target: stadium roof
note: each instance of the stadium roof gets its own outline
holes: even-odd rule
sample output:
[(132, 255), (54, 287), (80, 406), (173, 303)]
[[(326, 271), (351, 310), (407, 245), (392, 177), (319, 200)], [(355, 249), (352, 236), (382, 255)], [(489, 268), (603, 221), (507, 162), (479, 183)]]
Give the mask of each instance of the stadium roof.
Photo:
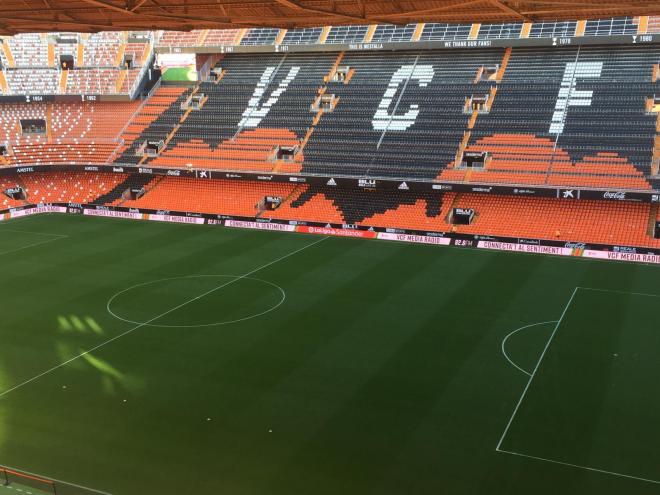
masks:
[(287, 28), (325, 25), (382, 23), (403, 24), (411, 22), (500, 22), (579, 19), (660, 14), (660, 2), (656, 0), (0, 0), (0, 34), (13, 34), (23, 32), (66, 31), (90, 32), (108, 30), (185, 30), (205, 28), (216, 28), (270, 26)]

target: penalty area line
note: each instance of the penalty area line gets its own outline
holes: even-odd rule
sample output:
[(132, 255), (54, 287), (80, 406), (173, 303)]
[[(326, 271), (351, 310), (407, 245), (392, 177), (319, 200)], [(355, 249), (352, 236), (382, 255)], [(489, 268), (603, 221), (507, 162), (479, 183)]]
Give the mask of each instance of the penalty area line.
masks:
[(261, 266), (235, 278), (228, 282), (209, 290), (174, 307), (156, 316), (149, 320), (139, 324), (63, 362), (35, 376), (0, 393), (0, 399), (8, 394), (33, 382), (44, 376), (65, 366), (74, 361), (99, 349), (133, 332), (198, 300), (234, 283), (292, 256), (300, 252), (316, 245), (328, 239), (329, 235), (315, 242), (308, 244), (277, 259)]
[(580, 287), (575, 287), (561, 315), (540, 356), (518, 401), (498, 443), (495, 450), (500, 451), (501, 446), (513, 422), (515, 417), (518, 412), (540, 366), (548, 349), (556, 334), (579, 288)]

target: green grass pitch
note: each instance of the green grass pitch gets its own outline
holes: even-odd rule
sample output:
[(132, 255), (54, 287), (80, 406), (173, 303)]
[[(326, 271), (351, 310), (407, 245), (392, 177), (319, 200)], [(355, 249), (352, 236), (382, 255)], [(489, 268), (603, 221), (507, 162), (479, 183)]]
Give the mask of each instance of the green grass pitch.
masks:
[(116, 495), (171, 494), (350, 494), (651, 494), (660, 492), (660, 397), (656, 392), (660, 367), (659, 268), (642, 265), (373, 241), (49, 214), (0, 224), (0, 463)]
[(167, 68), (164, 73), (163, 71), (162, 78), (165, 81), (197, 81), (197, 73), (194, 65), (186, 67), (173, 67)]

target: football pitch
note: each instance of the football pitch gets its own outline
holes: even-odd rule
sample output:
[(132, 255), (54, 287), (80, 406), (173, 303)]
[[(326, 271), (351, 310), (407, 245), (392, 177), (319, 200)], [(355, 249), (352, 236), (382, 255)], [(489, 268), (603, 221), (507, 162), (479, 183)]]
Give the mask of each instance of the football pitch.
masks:
[[(648, 494), (660, 492), (660, 310), (659, 268), (644, 265), (376, 241), (51, 214), (0, 223), (0, 464), (80, 486), (58, 485), (58, 494), (284, 494)], [(0, 485), (0, 495), (18, 491)]]

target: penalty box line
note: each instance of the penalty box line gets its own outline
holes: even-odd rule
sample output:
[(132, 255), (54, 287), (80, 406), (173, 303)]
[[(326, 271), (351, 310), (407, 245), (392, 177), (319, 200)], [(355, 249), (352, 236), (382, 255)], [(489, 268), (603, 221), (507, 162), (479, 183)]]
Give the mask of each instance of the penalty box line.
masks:
[(654, 294), (641, 293), (585, 287), (575, 287), (575, 288), (562, 313), (537, 363), (517, 404), (497, 445), (496, 452), (510, 455), (574, 468), (618, 477), (660, 485), (660, 481), (592, 467), (580, 465), (562, 461), (540, 457), (502, 449), (501, 446), (525, 397), (545, 355), (559, 328), (568, 310), (571, 305), (578, 290), (585, 290), (651, 297), (660, 297), (660, 295)]
[(501, 446), (507, 434), (533, 381), (544, 357), (560, 326), (579, 288), (580, 287), (575, 287), (559, 319), (556, 324), (554, 329), (543, 350), (539, 359), (536, 364), (522, 393), (505, 428), (503, 433), (496, 447), (495, 451), (501, 451)]
[(316, 245), (328, 239), (329, 235), (315, 242), (308, 244), (277, 259), (261, 266), (235, 278), (230, 281), (211, 289), (172, 308), (160, 314), (145, 322), (139, 324), (63, 362), (31, 378), (0, 393), (0, 399), (8, 394), (33, 382), (44, 376), (65, 366), (74, 361), (99, 349), (131, 333), (198, 300), (234, 283), (292, 256), (300, 252)]

